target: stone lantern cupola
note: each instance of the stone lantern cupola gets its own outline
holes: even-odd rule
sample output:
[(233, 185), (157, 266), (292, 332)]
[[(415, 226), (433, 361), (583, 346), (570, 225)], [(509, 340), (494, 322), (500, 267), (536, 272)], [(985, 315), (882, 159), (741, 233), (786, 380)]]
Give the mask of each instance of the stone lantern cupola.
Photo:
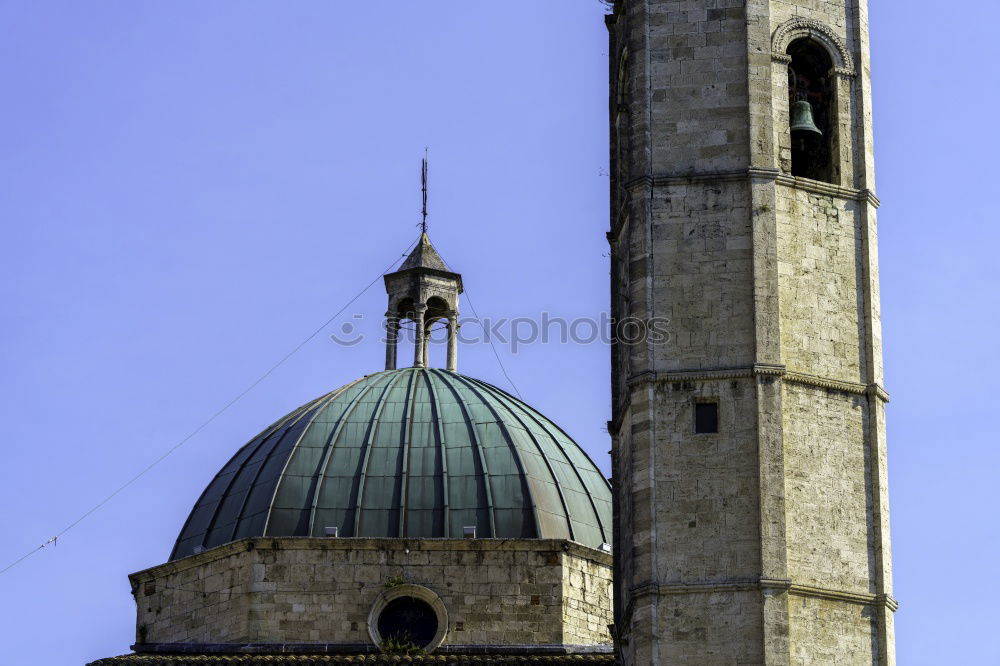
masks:
[(401, 322), (413, 322), (414, 338), (414, 367), (427, 367), (427, 350), (430, 328), (436, 321), (446, 320), (448, 334), (447, 371), (457, 372), (458, 299), (463, 290), (461, 275), (450, 270), (431, 243), (425, 230), (414, 249), (402, 265), (399, 270), (385, 275), (384, 279), (388, 297), (388, 308), (386, 314), (386, 370), (395, 370), (397, 366), (397, 349)]
[[(399, 269), (384, 276), (388, 296), (386, 368), (342, 385), (279, 418), (235, 452), (199, 496), (180, 532), (168, 561), (129, 576), (136, 605), (135, 653), (96, 661), (89, 666), (135, 666), (352, 664), (393, 665), (402, 663), (500, 666), (530, 662), (538, 666), (612, 666), (614, 659), (610, 626), (612, 619), (611, 488), (602, 471), (570, 436), (534, 408), (491, 384), (457, 373), (458, 302), (463, 278), (446, 265), (426, 235), (426, 159), (423, 166), (424, 216), (420, 238)], [(429, 334), (440, 319), (448, 322), (447, 370), (427, 367)], [(396, 368), (399, 331), (414, 330), (414, 367)]]

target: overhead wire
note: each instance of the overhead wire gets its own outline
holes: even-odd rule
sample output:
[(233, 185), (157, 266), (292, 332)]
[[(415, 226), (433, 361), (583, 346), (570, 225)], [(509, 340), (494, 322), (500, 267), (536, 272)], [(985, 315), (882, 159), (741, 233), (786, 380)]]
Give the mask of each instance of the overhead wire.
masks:
[(109, 503), (114, 498), (148, 473), (167, 458), (187, 443), (264, 381), (289, 359), (324, 330), (365, 293), (384, 275), (389, 272), (406, 257), (419, 240), (409, 244), (399, 257), (395, 258), (392, 263), (323, 323), (269, 368), (247, 387), (160, 456), (42, 544), (26, 552), (0, 570), (0, 576), (51, 544), (56, 545), (59, 539), (86, 519)]
[(480, 325), (484, 332), (487, 340), (490, 344), (496, 359), (504, 376), (513, 389), (519, 399), (524, 400), (516, 385), (508, 373), (498, 352), (495, 344), (487, 329), (486, 325), (479, 316), (473, 303), (468, 289), (464, 288), (464, 293), (466, 300), (469, 304), (475, 318)]

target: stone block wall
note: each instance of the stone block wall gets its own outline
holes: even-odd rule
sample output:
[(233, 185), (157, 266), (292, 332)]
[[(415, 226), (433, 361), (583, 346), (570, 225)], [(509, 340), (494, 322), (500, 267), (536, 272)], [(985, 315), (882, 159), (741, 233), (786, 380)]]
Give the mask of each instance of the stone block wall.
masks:
[[(634, 350), (633, 368), (654, 367), (659, 370), (686, 370), (737, 367), (753, 362), (754, 348), (752, 228), (750, 210), (750, 188), (745, 182), (695, 183), (669, 182), (655, 189), (651, 200), (634, 200), (636, 218), (648, 204), (653, 212), (649, 239), (636, 233), (631, 239), (633, 261), (630, 276), (633, 315), (642, 318), (669, 318), (670, 340), (649, 350), (638, 344)], [(652, 249), (651, 255), (645, 248), (647, 242)]]
[(880, 664), (875, 616), (871, 607), (860, 604), (846, 604), (840, 601), (794, 596), (789, 601), (791, 664), (806, 666), (847, 663), (852, 664)]
[(447, 613), (448, 626), (443, 646), (576, 645), (610, 645), (611, 601), (611, 555), (563, 540), (302, 538), (259, 538), (240, 541), (130, 575), (137, 604), (137, 643), (142, 644), (189, 643), (318, 643), (362, 646), (371, 642), (368, 630), (369, 612), (381, 594), (404, 582), (428, 588), (441, 600)]
[[(617, 319), (668, 320), (669, 339), (664, 343), (616, 344), (612, 351), (612, 459), (615, 497), (616, 623), (623, 664), (824, 663), (837, 645), (844, 664), (893, 664), (891, 587), (879, 304), (867, 0), (617, 0), (609, 25), (610, 80), (612, 312)], [(818, 180), (791, 175), (792, 139), (789, 128), (788, 45), (805, 37), (830, 55), (830, 166)], [(696, 401), (719, 402), (719, 434), (695, 434), (692, 421)]]
[(862, 276), (859, 251), (863, 240), (859, 203), (779, 185), (777, 195), (777, 258), (781, 321), (781, 354), (784, 365), (789, 369), (842, 381), (860, 383), (865, 381), (864, 327), (865, 323)]
[(870, 451), (866, 438), (868, 399), (862, 395), (845, 395), (822, 388), (786, 383), (783, 390), (786, 479), (786, 521), (789, 577), (798, 584), (865, 594), (875, 592), (872, 576), (873, 557), (870, 533), (871, 518), (868, 506), (871, 488), (868, 458)]
[(612, 588), (612, 571), (603, 558), (599, 560), (573, 555), (569, 555), (563, 558), (562, 591), (562, 605), (563, 643), (575, 645), (601, 645), (608, 644), (610, 636), (608, 626), (612, 621), (609, 611), (613, 607)]
[[(763, 644), (764, 635), (760, 619), (764, 611), (760, 592), (747, 586), (747, 589), (703, 589), (692, 595), (664, 595), (656, 605), (656, 630), (659, 635), (669, 639), (668, 664), (765, 664)], [(636, 657), (636, 664), (655, 663), (656, 658), (650, 650), (647, 657)]]
[[(746, 445), (756, 434), (756, 391), (753, 381), (735, 379), (727, 382), (699, 381), (664, 383), (655, 386), (654, 399), (659, 408), (655, 412), (655, 451), (651, 461), (656, 478), (654, 526), (647, 534), (649, 540), (660, 545), (652, 560), (651, 577), (664, 582), (698, 584), (721, 580), (743, 580), (760, 572), (758, 476), (755, 449)], [(694, 402), (701, 399), (718, 400), (720, 425), (718, 433), (694, 435)], [(691, 603), (702, 604), (701, 597), (693, 597)]]
[(742, 0), (717, 0), (713, 2), (652, 1), (647, 4), (627, 3), (637, 18), (648, 7), (649, 47), (656, 55), (647, 62), (643, 54), (642, 33), (633, 33), (633, 72), (642, 72), (648, 65), (650, 78), (642, 77), (632, 81), (634, 97), (650, 97), (649, 114), (641, 106), (634, 127), (638, 132), (652, 132), (652, 166), (654, 172), (723, 171), (747, 166), (749, 153), (731, 149), (735, 145), (747, 145), (749, 138), (746, 110), (748, 101), (746, 33), (747, 29)]
[(136, 643), (182, 643), (186, 642), (223, 643), (243, 641), (248, 634), (254, 553), (244, 548), (224, 546), (205, 553), (173, 562), (130, 576), (137, 610)]

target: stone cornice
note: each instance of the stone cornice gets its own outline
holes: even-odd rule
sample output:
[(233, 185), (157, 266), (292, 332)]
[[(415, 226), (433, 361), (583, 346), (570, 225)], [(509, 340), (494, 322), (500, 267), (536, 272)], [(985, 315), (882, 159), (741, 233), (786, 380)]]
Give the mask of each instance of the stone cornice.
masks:
[(890, 397), (887, 391), (880, 385), (876, 383), (868, 384), (868, 393), (872, 394), (883, 402), (886, 403), (890, 402)]
[(735, 368), (713, 369), (698, 369), (662, 372), (654, 371), (647, 371), (628, 377), (628, 384), (631, 388), (652, 383), (663, 383), (693, 381), (707, 381), (746, 378), (752, 377), (754, 373), (752, 367), (739, 367)]
[(847, 381), (788, 370), (785, 366), (770, 364), (756, 364), (751, 366), (711, 369), (695, 369), (660, 372), (656, 371), (646, 371), (629, 377), (628, 386), (633, 389), (652, 383), (667, 383), (691, 381), (716, 381), (764, 376), (777, 377), (786, 382), (810, 386), (857, 395), (873, 395), (885, 402), (889, 402), (889, 395), (882, 386), (876, 383), (868, 384)]
[(564, 539), (479, 538), (473, 539), (435, 538), (304, 537), (254, 537), (239, 540), (209, 549), (203, 552), (155, 566), (129, 575), (130, 581), (135, 585), (164, 576), (203, 566), (208, 563), (242, 553), (258, 550), (367, 550), (460, 551), (522, 551), (561, 552), (607, 566), (612, 565), (612, 555), (597, 549)]
[(129, 578), (134, 586), (140, 583), (157, 578), (164, 575), (182, 572), (193, 568), (197, 568), (214, 561), (252, 550), (251, 539), (245, 539), (225, 544), (205, 551), (176, 560), (171, 561), (130, 574)]
[[(631, 394), (626, 391), (621, 404), (619, 407), (617, 416), (607, 422), (607, 429), (609, 434), (613, 439), (620, 430), (626, 414), (628, 414), (631, 407)], [(614, 445), (612, 445), (612, 449), (609, 453), (614, 456)]]
[(633, 600), (650, 595), (664, 596), (671, 595), (750, 591), (772, 591), (785, 592), (794, 596), (822, 599), (869, 606), (884, 606), (894, 613), (898, 608), (898, 602), (890, 595), (820, 587), (797, 583), (790, 579), (772, 579), (761, 577), (690, 583), (665, 583), (647, 582), (636, 586), (629, 590), (629, 595)]
[(721, 592), (744, 591), (755, 591), (760, 589), (760, 579), (734, 579), (726, 581), (694, 583), (662, 583), (658, 584), (653, 582), (646, 583), (633, 588), (629, 591), (631, 598), (638, 598), (651, 595), (665, 596), (670, 595), (693, 594), (703, 594)]
[[(521, 664), (538, 661), (532, 658), (542, 655), (566, 656), (568, 663), (588, 663), (579, 658), (583, 656), (611, 656), (614, 647), (607, 645), (545, 644), (530, 645), (522, 644), (490, 645), (453, 643), (435, 648), (434, 656), (424, 655), (407, 656), (382, 654), (373, 643), (309, 643), (142, 643), (131, 646), (135, 652), (145, 655), (163, 654), (178, 658), (178, 664), (202, 663), (200, 658), (184, 661), (184, 655), (203, 657), (210, 655), (229, 655), (231, 660), (217, 662), (252, 664), (250, 655), (266, 655), (265, 660), (268, 664), (277, 656), (292, 658), (301, 657), (303, 664), (330, 663), (362, 663), (377, 664), (383, 658), (389, 663), (423, 663), (422, 657), (429, 663), (465, 664), (463, 661), (452, 662), (441, 658), (442, 655), (459, 655), (464, 658), (475, 657), (473, 663), (492, 663), (489, 658), (501, 659), (523, 655), (513, 663)], [(319, 655), (356, 655), (343, 662), (324, 659)], [(367, 659), (362, 655), (371, 655)]]
[(782, 174), (781, 170), (776, 168), (756, 167), (751, 167), (746, 171), (751, 179), (770, 180), (774, 180)]
[(747, 169), (730, 171), (677, 174), (658, 174), (641, 176), (625, 183), (624, 188), (630, 193), (637, 189), (682, 184), (737, 182), (748, 179), (752, 180), (773, 181), (786, 186), (813, 193), (836, 197), (842, 199), (866, 202), (878, 208), (881, 202), (872, 190), (849, 188), (834, 184), (790, 175), (777, 169), (758, 167), (752, 167)]
[(870, 189), (859, 189), (847, 188), (833, 184), (781, 173), (775, 178), (776, 182), (783, 185), (817, 194), (831, 196), (843, 199), (867, 202), (876, 208), (880, 207), (880, 200)]
[(877, 605), (883, 605), (894, 613), (899, 609), (899, 603), (892, 595), (886, 594), (879, 594), (875, 596)]
[(793, 383), (803, 384), (853, 394), (862, 395), (868, 393), (868, 386), (865, 384), (840, 380), (826, 377), (790, 371), (787, 371), (784, 375), (784, 380)]
[(894, 612), (899, 608), (898, 602), (889, 594), (873, 594), (865, 592), (856, 592), (792, 583), (788, 590), (789, 594), (795, 596), (845, 602), (869, 606), (883, 606)]
[(625, 183), (624, 188), (631, 192), (637, 189), (667, 185), (681, 184), (727, 182), (737, 182), (748, 178), (749, 170), (741, 170), (710, 172), (694, 172), (678, 174), (669, 174), (665, 173), (640, 176)]

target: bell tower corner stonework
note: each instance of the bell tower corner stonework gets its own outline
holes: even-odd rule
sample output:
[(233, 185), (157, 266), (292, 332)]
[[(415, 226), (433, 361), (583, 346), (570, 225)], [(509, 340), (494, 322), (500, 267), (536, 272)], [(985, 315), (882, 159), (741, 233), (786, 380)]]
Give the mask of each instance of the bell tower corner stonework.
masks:
[(612, 449), (615, 502), (615, 633), (622, 664), (895, 664), (886, 464), (885, 405), (879, 299), (867, 0), (619, 0), (607, 21), (610, 34), (610, 74), (612, 310), (615, 318), (670, 319), (670, 340), (612, 346)]

